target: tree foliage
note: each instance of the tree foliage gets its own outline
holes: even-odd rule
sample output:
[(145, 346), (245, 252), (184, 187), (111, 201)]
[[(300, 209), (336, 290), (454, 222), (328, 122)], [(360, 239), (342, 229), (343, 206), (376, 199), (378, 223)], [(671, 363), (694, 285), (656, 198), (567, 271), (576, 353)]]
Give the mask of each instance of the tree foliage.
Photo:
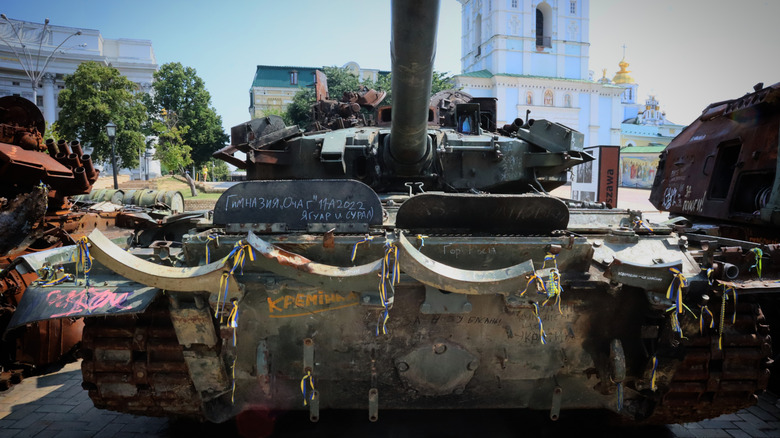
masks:
[(161, 115), (165, 109), (168, 113), (173, 112), (179, 117), (176, 125), (184, 144), (190, 147), (192, 161), (198, 166), (211, 160), (212, 153), (222, 148), (228, 139), (222, 128), (222, 120), (211, 105), (211, 98), (209, 93), (206, 89), (203, 81), (197, 74), (196, 70), (190, 67), (184, 67), (180, 62), (164, 64), (154, 75), (155, 80), (153, 84), (154, 94), (146, 98), (147, 107), (150, 114)]
[(166, 111), (162, 115), (163, 122), (157, 121), (153, 122), (153, 129), (158, 133), (158, 139), (155, 151), (155, 158), (159, 160), (166, 169), (178, 170), (184, 168), (193, 162), (191, 155), (192, 148), (185, 143), (184, 137), (189, 130), (189, 126), (178, 127), (175, 113)]
[(228, 181), (230, 176), (230, 170), (226, 162), (221, 160), (212, 160), (213, 166), (212, 174), (215, 181)]
[(292, 101), (287, 108), (285, 120), (289, 120), (303, 129), (307, 129), (311, 121), (311, 108), (315, 101), (315, 94), (313, 89), (309, 88), (303, 88), (294, 95)]
[[(356, 91), (363, 86), (388, 93), (380, 105), (392, 105), (392, 73), (380, 74), (376, 82), (369, 79), (362, 81), (348, 69), (337, 67), (326, 67), (322, 70), (327, 76), (329, 98), (339, 100), (346, 91)], [(305, 129), (311, 123), (311, 107), (315, 101), (314, 89), (304, 88), (297, 92), (293, 98), (293, 102), (288, 106), (285, 120), (297, 124)], [(448, 73), (433, 71), (431, 95), (443, 90), (453, 88), (452, 76)]]
[(117, 167), (134, 167), (138, 165), (139, 152), (145, 145), (142, 125), (147, 119), (146, 110), (137, 91), (137, 85), (125, 77), (115, 68), (92, 62), (83, 62), (73, 74), (65, 76), (65, 88), (60, 92), (58, 103), (61, 108), (55, 131), (65, 139), (79, 139), (84, 145), (92, 148), (91, 155), (95, 161), (103, 161), (111, 157), (111, 145), (105, 129), (107, 123), (112, 122), (117, 125), (116, 147)]

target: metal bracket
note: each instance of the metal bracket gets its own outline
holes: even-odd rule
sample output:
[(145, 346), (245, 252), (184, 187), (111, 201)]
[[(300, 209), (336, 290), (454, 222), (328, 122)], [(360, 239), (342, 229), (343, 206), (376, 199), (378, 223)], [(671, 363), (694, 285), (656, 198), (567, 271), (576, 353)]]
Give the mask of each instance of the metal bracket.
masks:
[(319, 422), (319, 393), (316, 389), (313, 393), (312, 399), (309, 402), (309, 406), (310, 416), (309, 418), (311, 422)]
[(311, 233), (325, 233), (332, 230), (336, 233), (365, 233), (369, 231), (369, 225), (366, 223), (307, 223), (307, 231)]
[(453, 293), (445, 293), (436, 288), (425, 285), (425, 290), (426, 294), (424, 303), (420, 307), (420, 312), (424, 314), (450, 314), (469, 313), (472, 309), (472, 304), (469, 302), (468, 295)]
[(260, 234), (275, 233), (284, 233), (288, 231), (287, 225), (284, 223), (234, 223), (232, 224), (226, 224), (225, 229), (227, 233), (243, 233), (249, 231), (255, 232)]
[(378, 419), (378, 389), (374, 388), (370, 388), (368, 399), (369, 405), (369, 420), (372, 422), (376, 422)]
[[(314, 373), (314, 343), (312, 338), (306, 338), (303, 342), (303, 374), (306, 375), (310, 372), (313, 377)], [(315, 389), (310, 400), (308, 401), (310, 417), (311, 422), (319, 422), (319, 392)]]
[(559, 420), (562, 398), (562, 389), (560, 386), (556, 386), (553, 391), (552, 401), (551, 406), (550, 415), (550, 420), (555, 421)]

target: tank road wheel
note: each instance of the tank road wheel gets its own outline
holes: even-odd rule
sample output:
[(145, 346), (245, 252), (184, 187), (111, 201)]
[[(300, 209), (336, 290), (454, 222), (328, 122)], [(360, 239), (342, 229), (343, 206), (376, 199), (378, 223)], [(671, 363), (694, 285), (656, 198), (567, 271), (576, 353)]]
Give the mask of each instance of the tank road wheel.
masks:
[(683, 340), (684, 355), (678, 364), (675, 372), (653, 413), (646, 421), (650, 423), (663, 424), (695, 422), (733, 412), (754, 405), (758, 399), (756, 395), (767, 388), (769, 377), (768, 365), (771, 354), (771, 343), (769, 331), (760, 308), (757, 304), (745, 302), (738, 305), (735, 324), (731, 324), (732, 312), (727, 307), (721, 350), (718, 346), (718, 333), (719, 311), (713, 311), (715, 318), (715, 328), (703, 336), (699, 335), (698, 322), (690, 320), (686, 325), (687, 339)]
[(190, 377), (170, 316), (167, 297), (153, 302), (146, 311), (137, 315), (85, 318), (82, 349), (83, 353), (82, 370), (84, 387), (97, 408), (148, 416), (178, 416), (202, 419), (201, 398)]

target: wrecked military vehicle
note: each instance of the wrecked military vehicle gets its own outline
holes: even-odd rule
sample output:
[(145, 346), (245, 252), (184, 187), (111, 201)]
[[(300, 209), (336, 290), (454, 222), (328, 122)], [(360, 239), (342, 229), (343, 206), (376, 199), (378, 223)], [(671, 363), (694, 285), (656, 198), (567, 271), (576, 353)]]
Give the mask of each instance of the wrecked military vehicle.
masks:
[[(380, 419), (380, 410), (518, 408), (546, 410), (554, 421), (568, 409), (601, 409), (644, 423), (690, 422), (749, 407), (767, 384), (768, 332), (758, 305), (716, 282), (723, 271), (707, 276), (711, 261), (689, 251), (686, 240), (667, 225), (647, 223), (637, 212), (586, 207), (546, 194), (566, 181), (566, 170), (592, 158), (583, 151), (583, 134), (547, 120), (519, 120), (495, 134), (495, 114), (463, 93), (451, 92), (429, 103), (438, 3), (395, 0), (392, 7), (393, 109), (376, 118), (378, 126), (357, 126), (307, 135), (271, 116), (233, 127), (231, 147), (217, 153), (245, 166), (249, 180), (231, 187), (218, 199), (211, 220), (200, 220), (183, 236), (181, 248), (121, 249), (96, 230), (84, 243), (40, 255), (76, 274), (76, 283), (28, 289), (12, 324), (84, 315), (83, 385), (98, 408), (144, 415), (185, 416), (222, 422), (246, 410), (307, 410), (313, 422), (330, 409), (364, 409), (372, 422)], [(247, 153), (245, 161), (232, 156), (235, 151)]]
[[(676, 232), (687, 238), (692, 248), (702, 255), (702, 263), (723, 277), (722, 285), (731, 288), (741, 296), (757, 300), (762, 306), (771, 327), (780, 324), (780, 284), (777, 280), (780, 272), (780, 175), (777, 156), (780, 139), (780, 83), (765, 87), (759, 82), (751, 92), (738, 98), (712, 103), (703, 110), (701, 115), (679, 134), (661, 154), (658, 171), (652, 187), (650, 200), (657, 209), (670, 212)], [(773, 389), (778, 387), (777, 373), (773, 373)], [(775, 352), (780, 348), (775, 342)]]

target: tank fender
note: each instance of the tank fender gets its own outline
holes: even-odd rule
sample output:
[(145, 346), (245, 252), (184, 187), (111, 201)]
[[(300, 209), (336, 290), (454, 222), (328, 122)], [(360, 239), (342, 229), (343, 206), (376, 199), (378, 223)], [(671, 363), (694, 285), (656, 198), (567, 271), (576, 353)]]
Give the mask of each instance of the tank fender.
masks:
[[(33, 322), (64, 318), (72, 318), (140, 313), (144, 311), (160, 292), (158, 288), (148, 287), (130, 281), (122, 281), (96, 282), (89, 286), (67, 282), (48, 285), (35, 282), (26, 288), (10, 320), (5, 332)], [(13, 264), (5, 269), (15, 269), (21, 276), (38, 272), (48, 266), (59, 266), (75, 262), (78, 251), (78, 245), (70, 245), (31, 253), (16, 258)]]
[(31, 286), (26, 289), (8, 325), (6, 332), (13, 329), (33, 322), (64, 318), (73, 318), (141, 313), (145, 310), (161, 291), (157, 288), (147, 287), (128, 281), (102, 283), (88, 287), (83, 285), (65, 284), (46, 286)]
[(179, 267), (163, 266), (144, 260), (125, 251), (102, 234), (99, 230), (95, 229), (87, 238), (91, 244), (90, 251), (91, 256), (102, 265), (116, 273), (130, 280), (152, 287), (168, 291), (187, 292), (217, 291), (225, 288), (222, 279), (223, 274), (229, 275), (228, 288), (228, 298), (240, 298), (241, 290), (237, 282), (226, 265), (224, 259), (206, 265), (195, 267)]
[(474, 295), (481, 294), (500, 294), (507, 295), (525, 289), (529, 280), (534, 273), (534, 267), (532, 259), (506, 268), (491, 270), (468, 270), (456, 268), (436, 261), (425, 255), (414, 247), (400, 230), (398, 234), (399, 254), (399, 263), (404, 273), (424, 284), (449, 292)]

